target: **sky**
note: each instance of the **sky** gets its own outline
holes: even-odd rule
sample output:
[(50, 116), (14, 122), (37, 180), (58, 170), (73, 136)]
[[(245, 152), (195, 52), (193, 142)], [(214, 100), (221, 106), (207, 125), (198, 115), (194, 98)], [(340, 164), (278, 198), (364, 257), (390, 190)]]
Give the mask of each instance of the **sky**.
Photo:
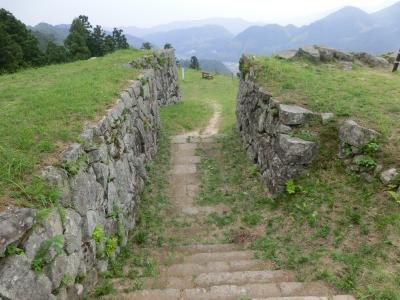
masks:
[(249, 21), (269, 23), (304, 25), (320, 18), (344, 6), (356, 6), (368, 12), (373, 12), (397, 2), (400, 0), (260, 0), (160, 0), (53, 0), (0, 0), (0, 7), (11, 11), (18, 19), (31, 26), (43, 21), (52, 24), (70, 24), (73, 18), (81, 14), (87, 15), (92, 24), (99, 24), (106, 27), (123, 27), (128, 26), (149, 27), (174, 21), (196, 20), (214, 17), (241, 18)]

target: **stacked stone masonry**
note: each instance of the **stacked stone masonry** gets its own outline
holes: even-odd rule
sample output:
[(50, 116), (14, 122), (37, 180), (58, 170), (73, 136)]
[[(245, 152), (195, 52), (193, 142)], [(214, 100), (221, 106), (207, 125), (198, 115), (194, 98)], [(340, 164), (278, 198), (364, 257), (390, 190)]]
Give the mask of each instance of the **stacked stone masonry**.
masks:
[[(60, 207), (43, 211), (27, 208), (11, 208), (0, 214), (0, 295), (0, 299), (79, 299), (85, 288), (89, 288), (96, 282), (97, 272), (107, 270), (108, 259), (114, 257), (119, 253), (119, 249), (127, 243), (128, 233), (135, 225), (135, 218), (138, 207), (139, 195), (143, 189), (146, 176), (146, 164), (150, 162), (156, 152), (158, 131), (160, 127), (159, 106), (180, 102), (180, 95), (175, 57), (173, 51), (170, 50), (144, 57), (130, 64), (143, 70), (139, 79), (131, 82), (128, 88), (121, 92), (120, 96), (114, 105), (99, 122), (85, 129), (81, 135), (81, 144), (71, 144), (61, 155), (59, 165), (47, 167), (43, 172), (43, 178), (60, 190)], [(43, 265), (39, 272), (33, 270), (34, 263), (40, 258), (38, 254), (46, 243), (61, 244), (62, 250), (57, 252), (55, 246), (47, 247), (45, 254), (50, 262)], [(94, 230), (105, 238), (93, 239)], [(10, 249), (20, 249), (17, 255), (6, 251)], [(108, 241), (112, 251), (105, 252), (105, 245)], [(77, 283), (79, 279), (84, 279), (81, 283)], [(118, 243), (111, 248), (117, 239)]]
[(282, 104), (261, 88), (255, 83), (254, 76), (254, 70), (252, 66), (247, 74), (242, 73), (237, 100), (237, 129), (243, 140), (247, 153), (254, 161), (258, 166), (263, 179), (272, 195), (277, 195), (283, 191), (288, 180), (301, 174), (304, 169), (311, 163), (317, 152), (317, 142), (304, 140), (293, 135), (293, 129), (304, 127), (317, 120), (318, 122), (322, 121), (321, 115), (316, 114), (304, 108), (294, 105), (288, 105)]
[[(256, 80), (257, 72), (257, 65), (254, 61), (254, 57), (243, 56), (241, 60), (241, 74), (239, 90), (237, 100), (237, 129), (243, 140), (245, 148), (249, 156), (258, 165), (260, 173), (270, 192), (274, 197), (284, 191), (287, 181), (299, 176), (312, 161), (318, 151), (318, 144), (313, 141), (305, 140), (295, 136), (303, 128), (307, 129), (319, 124), (325, 125), (335, 117), (332, 113), (326, 113), (318, 114), (299, 106), (282, 104), (269, 93), (259, 87)], [(382, 135), (374, 130), (362, 126), (351, 120), (345, 120), (340, 123), (338, 132), (339, 144), (338, 158), (344, 161), (351, 171), (358, 173), (370, 182), (379, 177), (382, 183), (387, 186), (395, 186), (400, 197), (400, 175), (399, 170), (392, 166), (385, 170), (384, 166), (375, 158), (366, 153), (366, 148), (373, 148), (379, 153), (379, 145)], [(331, 50), (332, 57), (340, 57), (344, 59), (342, 54), (336, 50), (328, 48), (316, 47), (314, 53)], [(304, 46), (302, 51), (311, 50)]]

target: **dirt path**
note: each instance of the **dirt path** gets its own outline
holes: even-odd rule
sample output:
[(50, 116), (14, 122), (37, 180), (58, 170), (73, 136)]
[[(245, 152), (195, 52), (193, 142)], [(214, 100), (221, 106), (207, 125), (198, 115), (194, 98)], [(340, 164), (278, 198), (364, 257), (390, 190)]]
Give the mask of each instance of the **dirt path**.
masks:
[(219, 105), (214, 102), (210, 102), (215, 112), (204, 130), (191, 132), (179, 135), (173, 137), (171, 143), (171, 170), (169, 174), (169, 180), (170, 186), (168, 195), (174, 210), (177, 215), (186, 215), (191, 216), (206, 215), (219, 209), (215, 207), (206, 207), (196, 205), (194, 200), (198, 193), (199, 189), (199, 181), (197, 177), (197, 165), (200, 161), (200, 157), (196, 155), (197, 146), (199, 141), (206, 142), (210, 138), (218, 133), (218, 125), (221, 114), (221, 109)]

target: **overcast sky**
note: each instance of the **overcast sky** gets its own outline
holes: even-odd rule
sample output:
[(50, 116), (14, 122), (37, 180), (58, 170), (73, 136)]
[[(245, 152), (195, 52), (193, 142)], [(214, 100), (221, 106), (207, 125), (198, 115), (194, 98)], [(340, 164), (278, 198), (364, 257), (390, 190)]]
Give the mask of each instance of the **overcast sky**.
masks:
[(244, 0), (119, 0), (0, 0), (0, 7), (7, 9), (26, 24), (33, 25), (43, 21), (51, 24), (70, 23), (73, 18), (81, 14), (88, 15), (91, 23), (109, 27), (137, 26), (146, 27), (177, 21), (193, 20), (214, 17), (239, 17), (251, 21), (259, 21), (267, 23), (278, 23), (283, 25), (290, 24), (303, 25), (311, 22), (335, 10), (348, 5), (359, 7), (368, 12), (373, 12), (390, 5), (400, 0)]

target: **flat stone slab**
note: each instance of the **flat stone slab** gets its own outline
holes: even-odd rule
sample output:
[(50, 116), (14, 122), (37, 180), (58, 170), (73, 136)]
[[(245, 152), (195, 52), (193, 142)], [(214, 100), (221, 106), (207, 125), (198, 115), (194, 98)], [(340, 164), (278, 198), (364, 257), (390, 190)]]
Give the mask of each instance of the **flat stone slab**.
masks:
[(197, 170), (196, 165), (194, 164), (183, 164), (181, 165), (174, 165), (170, 173), (174, 175), (195, 174), (196, 174)]
[(261, 270), (265, 269), (270, 266), (266, 262), (261, 260), (250, 259), (248, 260), (222, 261), (218, 261), (201, 263), (189, 263), (175, 264), (167, 267), (162, 271), (171, 276), (190, 276), (197, 275), (202, 273), (215, 272), (231, 272), (240, 271), (257, 270)]
[(279, 270), (277, 271), (264, 270), (262, 271), (248, 271), (228, 272), (206, 273), (198, 275), (193, 282), (199, 287), (206, 287), (214, 285), (224, 285), (228, 284), (241, 285), (249, 283), (270, 283), (280, 281), (290, 281), (293, 277), (287, 273)]
[(177, 156), (172, 159), (172, 164), (196, 164), (200, 163), (201, 159), (201, 157), (200, 156), (188, 155), (185, 155), (181, 156)]
[(229, 252), (207, 253), (200, 253), (184, 257), (183, 261), (188, 263), (190, 262), (197, 263), (213, 261), (224, 261), (241, 260), (245, 260), (249, 259), (254, 258), (254, 253), (251, 251), (233, 251)]
[(315, 114), (311, 111), (302, 107), (295, 105), (290, 105), (280, 104), (279, 108), (280, 112), (279, 114), (279, 118), (282, 123), (286, 125), (301, 125), (305, 123), (306, 121), (307, 116), (311, 116)]

